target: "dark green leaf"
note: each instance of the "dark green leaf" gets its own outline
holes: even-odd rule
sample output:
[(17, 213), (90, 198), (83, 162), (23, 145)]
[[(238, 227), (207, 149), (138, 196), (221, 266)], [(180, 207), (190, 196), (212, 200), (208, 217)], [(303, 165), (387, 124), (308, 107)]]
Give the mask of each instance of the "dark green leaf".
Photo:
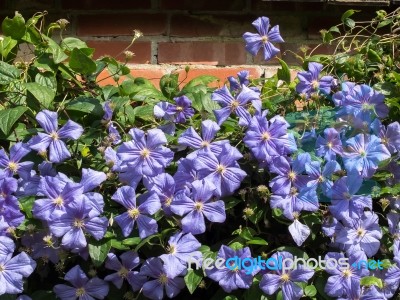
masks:
[(41, 38), (45, 39), (48, 45), (48, 50), (45, 52), (50, 53), (51, 53), (53, 57), (52, 58), (54, 62), (54, 63), (58, 64), (62, 62), (68, 58), (68, 55), (66, 55), (61, 47), (52, 39), (44, 35), (42, 35)]
[(390, 18), (385, 20), (384, 20), (380, 22), (379, 23), (377, 26), (377, 28), (380, 28), (388, 25), (392, 23), (393, 21), (394, 20)]
[(277, 72), (278, 79), (283, 81), (287, 83), (288, 84), (290, 83), (291, 79), (290, 69), (289, 68), (285, 61), (282, 60), (278, 58), (279, 62), (281, 66), (281, 67)]
[(103, 108), (99, 100), (95, 98), (89, 98), (82, 96), (70, 101), (66, 107), (67, 110), (73, 111), (77, 111), (82, 112), (86, 114), (90, 114), (98, 116), (102, 116), (104, 113)]
[(317, 293), (316, 287), (314, 285), (311, 285), (307, 286), (304, 290), (304, 292), (305, 296), (310, 297), (314, 297)]
[(22, 71), (18, 69), (12, 65), (8, 64), (4, 62), (0, 61), (0, 84), (4, 85), (9, 83), (17, 79), (19, 79), (21, 72)]
[(8, 135), (16, 121), (22, 116), (27, 109), (26, 107), (20, 106), (18, 107), (4, 110), (0, 111), (0, 128), (2, 132), (6, 135)]
[(150, 121), (154, 120), (154, 107), (151, 105), (146, 105), (144, 106), (140, 106), (133, 109), (134, 113), (135, 113), (135, 117), (138, 117), (144, 120), (146, 120)]
[(200, 283), (203, 277), (203, 274), (201, 269), (197, 270), (191, 269), (193, 270), (189, 270), (187, 274), (184, 277), (185, 283), (191, 295), (194, 292)]
[(355, 26), (355, 21), (352, 19), (349, 18), (345, 20), (344, 23), (345, 25), (351, 28), (354, 28)]
[(166, 98), (171, 99), (179, 92), (179, 82), (178, 80), (179, 74), (165, 74), (160, 80), (160, 87), (162, 92)]
[(7, 59), (9, 55), (12, 51), (16, 53), (17, 51), (16, 47), (18, 43), (17, 40), (10, 38), (12, 37), (7, 36), (7, 37), (0, 41), (0, 55), (5, 59)]
[(214, 82), (219, 80), (219, 78), (214, 76), (205, 75), (201, 75), (201, 76), (196, 77), (187, 83), (182, 89), (180, 93), (180, 95), (184, 95), (188, 93), (192, 92), (192, 90), (195, 86), (202, 85), (207, 86), (209, 83)]
[(17, 11), (12, 19), (11, 19), (7, 17), (3, 20), (2, 24), (2, 28), (3, 34), (4, 34), (13, 38), (14, 39), (20, 39), (24, 36), (26, 29), (25, 25), (25, 21), (21, 14), (20, 15)]
[(86, 75), (91, 74), (96, 71), (96, 64), (83, 50), (83, 49), (74, 48), (71, 53), (69, 64), (70, 68), (74, 71), (81, 74), (85, 74)]
[(348, 10), (342, 15), (341, 20), (343, 22), (351, 16), (356, 12), (359, 12), (359, 10), (355, 10), (352, 9)]
[(106, 241), (102, 240), (100, 241), (93, 241), (89, 243), (88, 248), (89, 254), (91, 258), (94, 265), (94, 266), (99, 267), (103, 263), (107, 256), (111, 248), (112, 243), (110, 239)]
[(60, 45), (63, 50), (66, 50), (71, 51), (76, 48), (80, 49), (83, 48), (88, 48), (87, 44), (83, 41), (77, 38), (71, 37), (67, 37), (62, 40), (61, 45)]
[(48, 87), (35, 82), (29, 82), (25, 84), (27, 91), (31, 93), (38, 102), (45, 108), (49, 108), (54, 99), (55, 95), (56, 94), (54, 90)]

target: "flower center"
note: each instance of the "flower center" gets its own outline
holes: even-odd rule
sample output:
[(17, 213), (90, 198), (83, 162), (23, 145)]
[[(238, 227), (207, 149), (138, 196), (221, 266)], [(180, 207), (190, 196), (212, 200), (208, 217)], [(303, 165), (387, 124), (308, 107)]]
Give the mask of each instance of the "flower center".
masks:
[(286, 273), (281, 275), (281, 279), (283, 282), (287, 282), (291, 279), (290, 278), (289, 274)]
[(173, 245), (169, 244), (171, 245), (167, 248), (168, 253), (171, 254), (175, 254), (176, 252), (176, 246), (172, 244)]
[(265, 141), (270, 140), (271, 137), (269, 133), (268, 132), (264, 132), (261, 137), (262, 140)]
[(382, 143), (386, 145), (388, 145), (389, 141), (387, 137), (383, 137), (385, 138), (381, 138)]
[(140, 214), (140, 213), (139, 209), (135, 207), (136, 208), (129, 209), (128, 211), (128, 215), (133, 219), (137, 219)]
[(333, 146), (332, 142), (328, 142), (327, 145), (328, 148), (332, 148)]
[(63, 198), (60, 196), (57, 197), (57, 198), (53, 200), (53, 202), (56, 206), (60, 207), (63, 206), (64, 202)]
[(168, 283), (168, 279), (167, 275), (163, 273), (163, 274), (160, 275), (158, 279), (158, 280), (162, 285), (166, 285)]
[(183, 107), (179, 106), (178, 107), (177, 105), (176, 110), (180, 112), (183, 111)]
[(127, 270), (123, 265), (119, 271), (118, 270), (118, 275), (123, 278), (126, 278), (129, 272), (128, 268)]
[(365, 150), (361, 149), (360, 151), (359, 149), (359, 153), (361, 157), (365, 157), (366, 155), (366, 154)]
[(59, 138), (58, 133), (56, 132), (52, 132), (50, 135), (50, 137), (54, 140), (58, 140)]
[(318, 179), (318, 182), (321, 183), (325, 181), (325, 179), (321, 174)]
[(360, 228), (357, 229), (357, 235), (360, 237), (362, 237), (365, 233), (366, 232), (365, 229), (360, 227)]
[(240, 104), (237, 100), (234, 100), (234, 102), (233, 100), (231, 104), (232, 110), (235, 110)]
[(318, 89), (319, 85), (319, 82), (316, 80), (315, 80), (311, 82), (311, 84), (313, 88), (314, 89)]
[(0, 272), (3, 272), (5, 270), (5, 266), (1, 264), (0, 265)]
[(204, 148), (209, 146), (211, 144), (207, 141), (202, 141), (201, 143), (201, 147)]
[(76, 294), (77, 297), (83, 296), (85, 293), (85, 289), (82, 287), (77, 289), (75, 294)]
[(84, 227), (84, 221), (81, 219), (75, 218), (73, 225), (75, 227), (80, 228)]
[(171, 204), (173, 200), (173, 197), (170, 197), (166, 198), (166, 199), (164, 203), (165, 206), (169, 207)]
[(196, 201), (194, 206), (196, 210), (200, 212), (201, 210), (202, 212), (203, 207), (203, 203), (199, 201)]
[(351, 197), (350, 193), (346, 192), (344, 192), (343, 195), (344, 198), (348, 200), (351, 200), (352, 197)]
[(261, 39), (261, 40), (265, 45), (268, 41), (268, 37), (266, 36), (262, 36)]
[(298, 191), (296, 187), (291, 187), (290, 191), (290, 195), (294, 196), (298, 195)]
[(16, 163), (11, 161), (8, 163), (8, 167), (12, 172), (16, 173), (19, 167), (20, 166)]
[(43, 237), (43, 240), (47, 246), (52, 247), (53, 245), (52, 237), (51, 235), (47, 235)]
[(352, 275), (352, 271), (349, 269), (347, 269), (342, 272), (342, 273), (344, 277), (351, 277)]
[(219, 164), (217, 167), (216, 171), (218, 172), (216, 173), (222, 174), (226, 171), (226, 167), (222, 165)]
[(148, 158), (150, 155), (150, 150), (146, 148), (145, 148), (140, 151), (140, 155), (144, 158)]
[(294, 181), (296, 178), (296, 173), (292, 171), (290, 171), (288, 175), (289, 179), (292, 181)]

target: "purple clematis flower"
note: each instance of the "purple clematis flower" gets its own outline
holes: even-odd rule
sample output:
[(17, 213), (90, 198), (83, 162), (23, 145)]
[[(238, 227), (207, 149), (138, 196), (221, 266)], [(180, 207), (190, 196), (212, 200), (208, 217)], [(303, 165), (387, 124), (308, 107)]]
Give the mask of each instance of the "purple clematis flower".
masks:
[(173, 214), (171, 210), (171, 204), (174, 199), (179, 191), (177, 190), (174, 178), (170, 175), (166, 173), (162, 173), (154, 177), (145, 177), (143, 182), (148, 191), (154, 191), (158, 196), (161, 202), (162, 209), (167, 216), (171, 216)]
[(347, 140), (346, 145), (346, 151), (343, 158), (345, 167), (348, 172), (355, 170), (364, 178), (371, 178), (375, 172), (378, 167), (378, 163), (391, 157), (390, 153), (386, 147), (382, 144), (380, 138), (374, 135), (359, 134), (354, 137)]
[[(396, 253), (400, 253), (400, 214), (392, 212), (390, 212), (386, 215), (388, 222), (390, 235), (392, 236), (394, 241), (393, 246), (393, 252)], [(400, 283), (400, 278), (399, 281)]]
[(351, 225), (343, 228), (339, 233), (336, 241), (345, 245), (347, 253), (351, 254), (358, 251), (362, 251), (368, 256), (366, 257), (371, 257), (377, 253), (379, 249), (380, 245), (380, 240), (382, 237), (382, 232), (380, 227), (378, 223), (378, 217), (376, 214), (369, 212), (365, 212), (362, 218), (360, 219), (353, 220)]
[(78, 264), (66, 273), (64, 279), (73, 285), (71, 286), (63, 284), (58, 284), (54, 286), (54, 291), (57, 296), (62, 300), (74, 300), (76, 299), (83, 300), (104, 299), (107, 295), (109, 291), (109, 287), (107, 282), (96, 277), (89, 279)]
[(68, 139), (76, 140), (83, 134), (83, 127), (77, 123), (70, 120), (62, 127), (58, 130), (58, 113), (46, 110), (45, 110), (37, 113), (36, 119), (43, 129), (44, 129), (45, 133), (39, 133), (28, 142), (30, 148), (41, 153), (46, 153), (47, 148), (51, 149), (49, 158), (51, 162), (58, 163), (72, 156), (66, 146), (63, 140)]
[(140, 270), (140, 275), (151, 277), (149, 278), (153, 279), (143, 284), (143, 292), (144, 296), (154, 300), (162, 300), (164, 297), (164, 290), (168, 298), (172, 298), (179, 294), (180, 291), (185, 287), (185, 283), (183, 277), (170, 277), (166, 272), (163, 266), (161, 259), (157, 257), (153, 257), (145, 261)]
[(300, 81), (296, 87), (296, 91), (300, 94), (304, 94), (310, 97), (314, 93), (318, 93), (319, 91), (326, 95), (330, 93), (332, 84), (333, 86), (333, 80), (334, 80), (332, 76), (324, 76), (320, 78), (320, 74), (323, 67), (323, 65), (319, 63), (313, 62), (309, 62), (308, 67), (308, 71), (300, 72), (296, 75)]
[(394, 122), (388, 125), (387, 127), (382, 124), (379, 119), (375, 119), (372, 123), (371, 126), (374, 133), (376, 135), (381, 139), (382, 144), (386, 146), (390, 153), (394, 154), (395, 153), (400, 151), (400, 126), (399, 122)]
[(81, 198), (84, 190), (83, 186), (77, 183), (69, 182), (67, 183), (58, 177), (43, 176), (39, 183), (38, 191), (41, 195), (46, 197), (44, 198), (35, 200), (33, 207), (33, 213), (35, 217), (39, 219), (48, 221), (55, 211), (65, 212), (66, 208), (65, 207), (72, 202)]
[(280, 43), (284, 42), (280, 34), (279, 29), (279, 25), (272, 27), (269, 31), (270, 25), (270, 21), (268, 17), (260, 17), (251, 24), (257, 29), (258, 33), (252, 33), (248, 32), (244, 33), (243, 37), (246, 43), (245, 49), (254, 56), (255, 56), (261, 48), (263, 48), (264, 54), (264, 58), (266, 61), (277, 55), (281, 51), (271, 43)]
[(336, 155), (340, 155), (341, 156), (343, 152), (342, 144), (339, 133), (333, 128), (326, 128), (324, 131), (324, 136), (326, 137), (318, 136), (316, 143), (316, 154), (320, 157), (324, 157), (325, 159), (329, 161), (334, 160), (336, 159)]
[(232, 92), (239, 91), (243, 85), (248, 86), (250, 82), (249, 81), (249, 76), (250, 72), (246, 70), (243, 70), (237, 73), (238, 79), (232, 76), (229, 76), (228, 78), (230, 90)]
[(23, 278), (30, 276), (36, 267), (36, 262), (32, 259), (24, 252), (22, 252), (14, 257), (12, 256), (15, 249), (15, 245), (12, 239), (4, 236), (0, 236), (0, 295), (7, 294), (18, 294), (23, 292)]
[(372, 210), (372, 200), (370, 195), (355, 195), (361, 187), (363, 180), (360, 176), (345, 176), (342, 177), (334, 183), (331, 190), (327, 195), (332, 199), (331, 201), (332, 205), (328, 207), (333, 216), (335, 216), (338, 220), (346, 222), (354, 219), (358, 219), (362, 217), (365, 208)]
[(221, 153), (218, 157), (210, 151), (203, 152), (199, 154), (196, 160), (194, 160), (194, 165), (201, 179), (205, 179), (213, 182), (216, 187), (215, 195), (219, 197), (233, 194), (239, 187), (242, 180), (248, 175), (244, 171), (240, 169), (237, 160), (241, 158), (242, 156), (238, 150), (228, 144), (224, 144)]
[(259, 97), (259, 93), (254, 91), (243, 85), (240, 93), (234, 98), (230, 92), (226, 85), (224, 87), (213, 92), (211, 99), (221, 105), (221, 109), (214, 110), (218, 125), (220, 125), (229, 117), (232, 112), (239, 116), (239, 125), (244, 126), (248, 126), (251, 120), (251, 116), (247, 109), (250, 105), (250, 101), (257, 111), (261, 111), (261, 102)]
[(222, 144), (228, 143), (227, 140), (212, 142), (216, 134), (220, 129), (219, 125), (213, 121), (209, 120), (204, 120), (201, 125), (202, 129), (202, 137), (195, 131), (193, 127), (189, 127), (186, 131), (182, 133), (178, 139), (178, 143), (181, 145), (187, 146), (197, 150), (191, 153), (187, 158), (194, 158), (197, 156), (198, 152), (204, 149), (208, 149), (212, 151), (215, 155), (219, 155), (222, 150)]
[(93, 236), (96, 240), (100, 240), (104, 235), (107, 229), (108, 221), (106, 217), (99, 217), (99, 213), (91, 207), (87, 200), (83, 199), (82, 200), (71, 202), (65, 211), (55, 211), (49, 221), (48, 220), (50, 230), (53, 235), (57, 237), (62, 237), (62, 246), (68, 249), (72, 249), (74, 251), (79, 251), (88, 246), (84, 232), (86, 232)]
[(140, 259), (137, 253), (132, 251), (127, 251), (120, 255), (121, 262), (118, 258), (114, 253), (109, 253), (107, 256), (107, 260), (105, 264), (106, 268), (117, 272), (112, 274), (105, 277), (104, 280), (112, 282), (118, 289), (121, 289), (124, 279), (128, 282), (134, 291), (138, 291), (146, 281), (146, 279), (144, 276), (140, 275), (138, 271), (133, 271), (140, 263)]
[(341, 170), (340, 165), (336, 161), (332, 160), (333, 161), (328, 161), (325, 165), (321, 171), (321, 163), (318, 161), (314, 161), (310, 163), (306, 164), (305, 168), (307, 173), (310, 176), (306, 185), (310, 187), (314, 187), (321, 186), (323, 192), (326, 196), (332, 188), (333, 183), (330, 179), (333, 173), (337, 172), (337, 171)]
[(189, 198), (184, 192), (178, 193), (171, 205), (171, 211), (180, 216), (185, 216), (181, 221), (183, 231), (192, 233), (193, 234), (200, 234), (206, 231), (205, 221), (204, 218), (212, 222), (223, 223), (226, 218), (224, 202), (221, 200), (211, 201), (216, 189), (215, 185), (207, 180), (200, 180), (192, 182), (192, 192)]
[(192, 106), (192, 102), (187, 96), (182, 96), (174, 98), (176, 105), (168, 102), (162, 102), (158, 104), (154, 107), (154, 113), (156, 117), (161, 118), (177, 123), (185, 123), (187, 119), (194, 115), (194, 109), (190, 106)]
[(123, 186), (117, 190), (112, 199), (122, 205), (126, 208), (126, 212), (115, 217), (115, 220), (121, 228), (123, 234), (126, 238), (132, 231), (136, 221), (139, 232), (139, 236), (143, 239), (152, 234), (157, 233), (158, 229), (157, 222), (152, 218), (148, 216), (156, 213), (161, 207), (160, 199), (154, 191), (141, 195), (136, 200), (136, 194), (134, 188), (127, 186)]
[[(278, 289), (282, 289), (283, 299), (298, 300), (303, 296), (303, 291), (301, 287), (296, 284), (296, 282), (300, 282), (307, 283), (310, 278), (314, 275), (314, 271), (310, 269), (303, 267), (300, 265), (294, 269), (288, 270), (277, 269), (274, 273), (270, 273), (264, 274), (259, 284), (260, 288), (265, 294), (270, 295), (274, 294)], [(277, 261), (281, 258), (283, 262), (286, 259), (290, 259), (295, 260), (292, 254), (288, 252), (276, 252), (271, 258)]]
[(302, 188), (307, 185), (308, 177), (302, 174), (305, 170), (305, 166), (311, 162), (311, 156), (307, 153), (301, 153), (292, 161), (288, 158), (284, 156), (276, 157), (274, 159), (271, 163), (270, 168), (271, 173), (278, 174), (270, 182), (270, 186), (274, 194), (285, 196), (291, 193), (292, 186), (298, 190)]
[(30, 177), (30, 174), (34, 163), (29, 161), (24, 162), (20, 162), (22, 158), (26, 156), (31, 150), (28, 145), (21, 142), (18, 142), (10, 148), (10, 157), (8, 157), (4, 150), (0, 148), (0, 167), (3, 171), (5, 176), (11, 177), (17, 174), (22, 178), (26, 180)]
[(202, 254), (198, 250), (201, 246), (197, 239), (190, 233), (186, 234), (182, 232), (179, 232), (170, 237), (167, 248), (168, 254), (164, 254), (160, 256), (164, 263), (164, 269), (168, 277), (173, 278), (180, 275), (180, 274), (184, 274), (187, 269), (187, 265), (190, 261), (190, 259), (198, 260), (202, 258)]
[(259, 161), (269, 163), (273, 158), (285, 155), (291, 152), (288, 146), (289, 142), (289, 139), (287, 131), (288, 127), (288, 123), (282, 119), (276, 118), (273, 120), (268, 121), (266, 117), (267, 110), (264, 113), (254, 116), (251, 120), (250, 124), (243, 140), (246, 146), (250, 148), (255, 158)]
[[(235, 290), (240, 288), (247, 289), (251, 286), (253, 279), (253, 274), (247, 274), (249, 272), (243, 268), (238, 269), (233, 267), (231, 268), (225, 267), (221, 269), (215, 267), (211, 269), (206, 269), (206, 275), (213, 280), (219, 283), (225, 292), (229, 293)], [(220, 258), (224, 259), (226, 262), (229, 258), (233, 258), (237, 257), (241, 259), (248, 258), (252, 258), (251, 253), (249, 248), (247, 247), (236, 251), (227, 246), (222, 245), (218, 252), (217, 256), (216, 261)]]
[(134, 128), (128, 132), (132, 136), (132, 140), (128, 142), (124, 142), (119, 148), (117, 152), (118, 156), (125, 168), (131, 169), (136, 176), (140, 179), (143, 175), (150, 176), (155, 176), (160, 173), (162, 173), (164, 169), (173, 159), (174, 153), (163, 145), (167, 143), (167, 140), (163, 132), (159, 129), (152, 129), (147, 131), (147, 137), (144, 131)]
[(190, 188), (192, 182), (199, 179), (200, 177), (197, 170), (195, 168), (195, 162), (197, 158), (192, 157), (190, 158), (183, 158), (178, 161), (178, 167), (177, 172), (173, 175), (175, 182), (177, 191)]
[(118, 131), (112, 121), (113, 110), (112, 106), (111, 101), (106, 101), (103, 108), (105, 113), (104, 114), (102, 121), (106, 126), (108, 130), (109, 134), (108, 137), (111, 143), (116, 145), (120, 143), (121, 141), (121, 137)]
[(349, 93), (345, 94), (342, 102), (343, 108), (337, 113), (340, 115), (346, 114), (355, 116), (362, 119), (362, 115), (368, 115), (372, 113), (378, 117), (383, 118), (387, 117), (389, 110), (387, 106), (384, 101), (384, 95), (376, 91), (366, 84), (357, 85), (352, 88)]
[[(331, 275), (328, 280), (325, 286), (325, 291), (329, 296), (336, 297), (340, 297), (346, 295), (350, 295), (359, 293), (360, 287), (360, 282), (361, 278), (369, 275), (369, 270), (365, 268), (358, 268), (358, 262), (363, 261), (367, 261), (367, 257), (365, 256), (364, 252), (360, 251), (354, 251), (348, 258), (349, 267), (343, 268), (338, 262), (345, 257), (343, 253), (330, 252), (325, 255), (325, 260), (329, 266), (324, 270)], [(335, 264), (331, 263), (334, 259)]]

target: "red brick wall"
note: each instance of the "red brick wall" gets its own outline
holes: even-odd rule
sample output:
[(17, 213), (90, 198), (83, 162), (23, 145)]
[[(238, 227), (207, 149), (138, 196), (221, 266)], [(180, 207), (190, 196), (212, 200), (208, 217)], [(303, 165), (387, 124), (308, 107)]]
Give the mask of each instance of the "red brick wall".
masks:
[[(320, 40), (319, 30), (338, 23), (341, 15), (349, 6), (329, 5), (323, 0), (313, 2), (295, 1), (229, 0), (0, 0), (0, 15), (12, 15), (16, 9), (28, 18), (34, 11), (47, 10), (52, 21), (61, 18), (69, 19), (68, 35), (80, 37), (96, 50), (95, 57), (110, 55), (123, 60), (122, 52), (130, 43), (134, 28), (142, 31), (144, 35), (128, 49), (136, 54), (132, 61), (132, 69), (140, 69), (142, 76), (148, 70), (152, 72), (150, 76), (158, 76), (163, 73), (176, 70), (181, 72), (186, 64), (196, 65), (191, 69), (218, 71), (219, 66), (245, 66), (252, 69), (254, 75), (264, 74), (267, 66), (277, 64), (276, 60), (265, 63), (260, 56), (254, 58), (245, 51), (242, 34), (247, 31), (256, 32), (250, 22), (263, 15), (270, 17), (272, 25), (280, 24), (280, 32), (286, 43), (279, 45), (282, 57), (293, 65), (297, 61), (290, 51), (298, 52), (298, 48), (302, 45), (315, 46)], [(378, 7), (362, 7), (362, 14), (369, 18)], [(322, 51), (329, 51), (329, 47), (324, 47)], [(231, 73), (236, 72), (238, 68), (234, 67)], [(201, 67), (197, 66), (206, 64), (207, 68)]]

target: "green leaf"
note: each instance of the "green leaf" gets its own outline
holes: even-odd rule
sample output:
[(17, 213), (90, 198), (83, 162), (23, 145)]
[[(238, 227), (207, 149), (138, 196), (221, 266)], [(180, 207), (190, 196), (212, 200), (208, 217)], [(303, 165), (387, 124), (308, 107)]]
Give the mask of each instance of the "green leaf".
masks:
[(16, 54), (17, 50), (16, 47), (18, 43), (17, 40), (10, 38), (12, 37), (7, 36), (2, 40), (0, 42), (0, 52), (1, 56), (6, 60), (11, 51), (16, 50), (14, 51)]
[(25, 22), (25, 21), (22, 15), (17, 12), (16, 12), (14, 17), (11, 19), (7, 17), (3, 20), (2, 25), (2, 30), (4, 35), (12, 37), (14, 39), (21, 39), (25, 34), (26, 29)]
[(246, 242), (249, 246), (249, 244), (258, 245), (268, 245), (268, 242), (263, 239), (259, 237), (253, 237), (252, 239)]
[(98, 116), (102, 116), (104, 113), (103, 108), (99, 100), (95, 98), (89, 98), (82, 96), (81, 96), (69, 102), (67, 106), (66, 107), (67, 110), (72, 111), (78, 111), (86, 114), (90, 114)]
[(4, 62), (0, 61), (0, 84), (4, 85), (9, 83), (15, 80), (20, 78), (21, 72), (22, 71), (18, 69), (12, 65), (8, 64)]
[(20, 204), (22, 210), (26, 215), (28, 218), (32, 218), (32, 208), (35, 201), (35, 197), (29, 196), (27, 197), (23, 197), (18, 200)]
[(133, 109), (136, 118), (137, 117), (138, 117), (144, 120), (150, 121), (154, 120), (154, 107), (151, 105), (146, 105), (144, 106), (140, 106)]
[(74, 71), (78, 73), (87, 75), (91, 74), (96, 71), (96, 64), (91, 58), (87, 56), (83, 50), (83, 49), (74, 48), (71, 53), (69, 64), (70, 68)]
[(287, 83), (288, 84), (290, 83), (291, 79), (290, 69), (289, 68), (285, 61), (282, 60), (278, 58), (280, 64), (282, 68), (278, 69), (277, 72), (278, 79), (283, 81)]
[(111, 239), (111, 247), (119, 250), (130, 250), (129, 246), (124, 245), (122, 242), (115, 239)]
[(203, 278), (203, 273), (201, 269), (197, 270), (191, 269), (193, 270), (189, 270), (187, 274), (184, 277), (184, 279), (186, 286), (192, 295), (200, 283)]
[(336, 26), (332, 26), (329, 30), (329, 32), (335, 32), (340, 34), (340, 31), (338, 27)]
[(61, 43), (60, 46), (63, 50), (71, 51), (76, 48), (78, 49), (87, 48), (88, 48), (87, 44), (83, 41), (77, 38), (71, 37), (66, 37), (68, 38), (64, 38)]
[(304, 292), (305, 296), (309, 297), (313, 297), (317, 294), (317, 290), (315, 286), (314, 285), (311, 285), (307, 286), (304, 290)]
[(355, 10), (352, 9), (348, 10), (342, 15), (341, 20), (343, 22), (351, 16), (356, 12), (359, 12), (359, 10)]
[(219, 78), (214, 76), (206, 75), (203, 75), (196, 77), (188, 82), (182, 89), (179, 95), (184, 95), (188, 93), (192, 92), (192, 90), (195, 86), (202, 85), (206, 86), (210, 83), (217, 81), (219, 81)]
[(370, 286), (374, 285), (382, 289), (383, 287), (383, 283), (381, 279), (373, 276), (368, 276), (361, 278), (360, 284), (362, 285), (360, 286)]
[(27, 91), (31, 93), (34, 97), (41, 105), (42, 106), (46, 108), (49, 108), (54, 99), (55, 95), (56, 94), (54, 90), (46, 86), (41, 85), (38, 83), (34, 82), (30, 82), (25, 84)]
[(107, 240), (107, 241), (102, 240), (100, 241), (93, 241), (89, 243), (88, 248), (89, 254), (91, 258), (94, 265), (94, 266), (99, 267), (103, 263), (107, 256), (110, 250), (112, 245), (111, 240)]
[(68, 58), (68, 55), (66, 55), (61, 47), (52, 39), (44, 35), (41, 35), (41, 38), (45, 39), (48, 45), (48, 49), (47, 49), (46, 53), (51, 53), (53, 57), (52, 58), (54, 62), (54, 63), (58, 64), (62, 62)]
[(56, 90), (57, 88), (57, 81), (55, 77), (54, 73), (53, 73), (49, 71), (44, 71), (46, 72), (36, 74), (35, 78), (35, 82), (43, 86), (45, 86), (51, 89)]
[(178, 80), (179, 74), (165, 74), (160, 80), (160, 87), (161, 91), (164, 95), (166, 97), (171, 100), (179, 91), (179, 82)]
[(349, 18), (345, 20), (344, 23), (345, 25), (351, 28), (354, 28), (355, 26), (355, 21), (352, 19)]
[(8, 109), (0, 111), (0, 128), (2, 132), (6, 135), (8, 135), (16, 121), (24, 114), (27, 109), (26, 107), (21, 106), (10, 109)]
[(388, 25), (392, 23), (393, 21), (394, 20), (390, 18), (385, 20), (384, 20), (380, 22), (379, 23), (377, 26), (377, 28), (380, 28)]
[(142, 239), (139, 237), (135, 237), (131, 238), (123, 239), (122, 244), (125, 245), (129, 246), (138, 245)]
[(242, 243), (238, 242), (234, 242), (230, 244), (229, 243), (229, 247), (233, 249), (234, 250), (238, 250), (243, 248), (244, 246)]

